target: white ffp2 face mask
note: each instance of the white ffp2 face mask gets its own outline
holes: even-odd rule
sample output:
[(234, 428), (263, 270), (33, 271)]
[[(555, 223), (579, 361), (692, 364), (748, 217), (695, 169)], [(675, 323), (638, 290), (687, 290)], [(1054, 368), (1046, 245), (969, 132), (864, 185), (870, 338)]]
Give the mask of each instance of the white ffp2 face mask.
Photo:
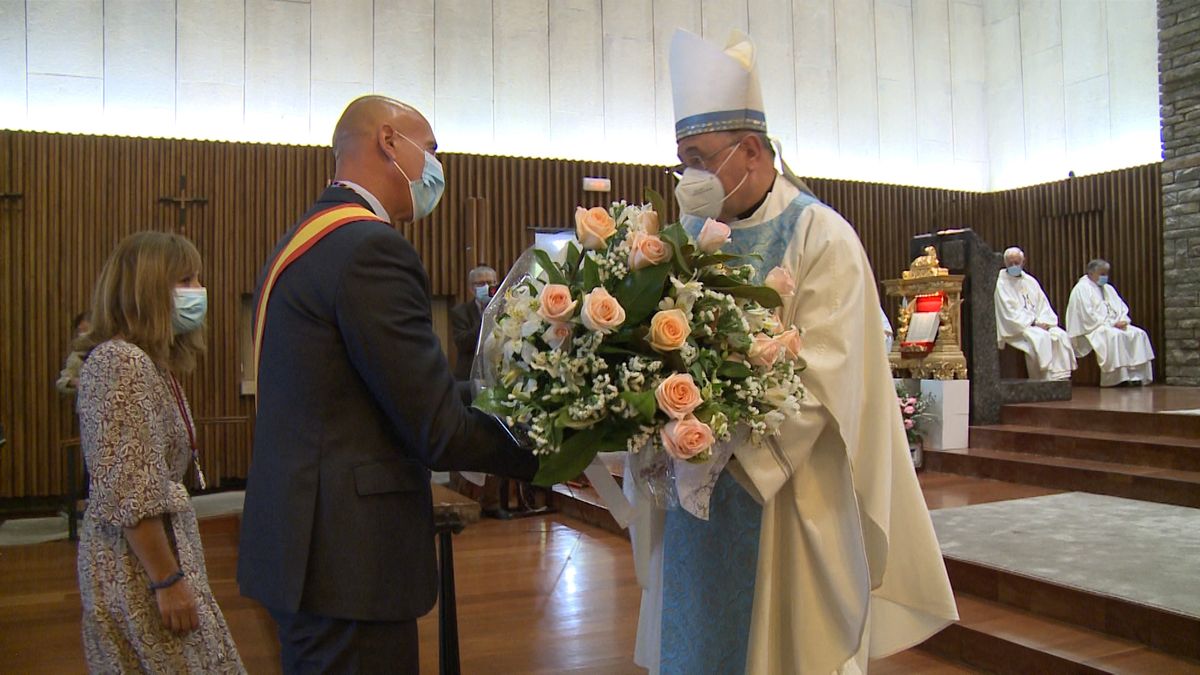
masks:
[(748, 172), (733, 190), (727, 196), (718, 175), (725, 165), (741, 145), (740, 140), (730, 154), (714, 172), (689, 167), (685, 169), (675, 189), (675, 195), (681, 211), (685, 214), (702, 218), (718, 218), (724, 202), (743, 185), (748, 178)]

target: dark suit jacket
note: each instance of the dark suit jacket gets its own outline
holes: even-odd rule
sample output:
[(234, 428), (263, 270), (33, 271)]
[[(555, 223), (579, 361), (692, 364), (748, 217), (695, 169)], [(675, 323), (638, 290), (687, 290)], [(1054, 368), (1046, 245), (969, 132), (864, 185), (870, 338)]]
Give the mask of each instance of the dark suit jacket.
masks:
[[(527, 479), (536, 472), (536, 459), (516, 445), (500, 424), (482, 412), (465, 407), (432, 328), (427, 276), (414, 248), (390, 225), (372, 220), (346, 224), (321, 240), (279, 276), (268, 306), (260, 367), (253, 457), (248, 477), (237, 571), (241, 592), (273, 610), (310, 613), (351, 620), (402, 621), (426, 614), (435, 602), (436, 577), (429, 469), (481, 471)], [(349, 189), (328, 188), (306, 216), (341, 203), (367, 204)]]
[(469, 380), (475, 352), (480, 334), (482, 313), (476, 300), (473, 298), (452, 308), (450, 313), (452, 326), (452, 334), (456, 349), (456, 362), (454, 370), (455, 377), (459, 380)]

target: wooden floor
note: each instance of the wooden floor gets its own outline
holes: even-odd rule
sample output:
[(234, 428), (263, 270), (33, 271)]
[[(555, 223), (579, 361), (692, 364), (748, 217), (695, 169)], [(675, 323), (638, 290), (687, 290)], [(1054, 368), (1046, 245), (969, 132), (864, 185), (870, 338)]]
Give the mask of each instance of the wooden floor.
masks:
[[(558, 516), (502, 522), (490, 519), (470, 528), (454, 540), (462, 657), (464, 673), (642, 673), (632, 662), (640, 593), (634, 574), (629, 543), (625, 538)], [(75, 546), (67, 541), (29, 546), (0, 548), (0, 673), (84, 673), (79, 633), (80, 604), (75, 575)], [(278, 646), (270, 617), (256, 604), (239, 596), (236, 589), (237, 520), (231, 516), (202, 521), (201, 526), (211, 584), (250, 673), (279, 673)], [(1032, 496), (1029, 488), (953, 476), (926, 474), (927, 496), (932, 508)], [(922, 652), (909, 651), (874, 664), (872, 673), (966, 673), (972, 671)], [(420, 621), (423, 673), (437, 673), (436, 610)]]

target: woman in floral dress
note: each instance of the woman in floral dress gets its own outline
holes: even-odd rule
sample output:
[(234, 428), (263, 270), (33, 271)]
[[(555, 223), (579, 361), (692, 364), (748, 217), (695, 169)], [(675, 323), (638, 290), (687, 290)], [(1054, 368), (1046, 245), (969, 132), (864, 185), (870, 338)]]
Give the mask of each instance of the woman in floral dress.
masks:
[(194, 424), (176, 376), (191, 371), (204, 346), (203, 328), (207, 297), (198, 280), (201, 262), (197, 250), (186, 238), (169, 233), (141, 232), (122, 241), (103, 268), (93, 299), (91, 331), (80, 337), (74, 348), (86, 354), (78, 374), (77, 406), (84, 457), (90, 473), (90, 500), (83, 519), (78, 554), (78, 574), (83, 610), (83, 642), (89, 671), (97, 673), (245, 673), (223, 616), (209, 587), (196, 517), (182, 481), (195, 460)]

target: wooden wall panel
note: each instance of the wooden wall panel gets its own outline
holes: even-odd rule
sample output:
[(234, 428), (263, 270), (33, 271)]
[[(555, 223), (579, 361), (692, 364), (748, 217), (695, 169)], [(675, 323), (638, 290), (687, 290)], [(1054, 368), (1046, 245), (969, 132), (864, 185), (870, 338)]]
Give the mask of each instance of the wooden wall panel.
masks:
[[(334, 173), (329, 148), (29, 133), (0, 131), (0, 192), (23, 192), (21, 200), (0, 200), (0, 280), (0, 415), (9, 441), (0, 451), (0, 498), (54, 495), (65, 491), (66, 475), (60, 444), (75, 435), (71, 405), (58, 396), (53, 386), (68, 346), (71, 318), (90, 304), (91, 287), (106, 256), (123, 237), (143, 229), (178, 230), (196, 243), (204, 258), (203, 280), (210, 293), (209, 352), (184, 386), (196, 412), (205, 472), (215, 484), (246, 476), (252, 440), (252, 399), (241, 395), (240, 307), (242, 294), (253, 292), (260, 268), (281, 235), (308, 206)], [(612, 199), (639, 199), (644, 185), (652, 185), (669, 195), (669, 176), (659, 167), (444, 154), (448, 188), (442, 204), (430, 219), (402, 227), (425, 261), (435, 295), (465, 298), (466, 272), (475, 260), (483, 260), (503, 271), (532, 241), (532, 226), (572, 227), (574, 206), (603, 204)], [(179, 176), (186, 176), (186, 195), (208, 199), (206, 205), (189, 207), (181, 227), (176, 207), (159, 203), (159, 197), (180, 195)], [(610, 176), (614, 186), (611, 194), (589, 195), (580, 191), (583, 176)], [(479, 229), (479, 250), (468, 260), (466, 228), (473, 210)]]
[[(908, 240), (915, 234), (957, 227), (973, 227), (997, 252), (1014, 245), (1026, 250), (1028, 270), (1041, 281), (1064, 326), (1069, 294), (1090, 260), (1101, 256), (1113, 264), (1112, 280), (1131, 308), (1134, 322), (1147, 330), (1157, 351), (1164, 345), (1161, 184), (1159, 166), (1154, 164), (1001, 192), (981, 193), (906, 187), (823, 179), (808, 180), (819, 197), (846, 217), (857, 228), (878, 278), (896, 278), (908, 264)], [(1096, 369), (1080, 369), (1076, 384), (1098, 385)], [(891, 303), (888, 314), (895, 316), (895, 306)]]
[[(196, 412), (207, 476), (216, 484), (245, 477), (250, 458), (252, 399), (240, 395), (240, 296), (253, 291), (260, 267), (280, 236), (306, 208), (333, 174), (332, 156), (327, 148), (103, 137), (0, 131), (0, 193), (21, 192), (21, 200), (0, 200), (0, 415), (9, 441), (0, 451), (0, 498), (54, 495), (65, 490), (65, 473), (59, 445), (73, 435), (72, 408), (52, 388), (69, 341), (70, 318), (89, 304), (91, 288), (104, 259), (121, 238), (141, 229), (178, 230), (194, 240), (205, 258), (204, 281), (210, 292), (210, 352), (185, 385)], [(1031, 251), (1030, 270), (1041, 277), (1060, 313), (1065, 312), (1066, 294), (1088, 258), (1103, 254), (1114, 262), (1114, 279), (1157, 346), (1162, 345), (1161, 214), (1157, 168), (1149, 166), (1003, 193), (985, 194), (818, 179), (810, 180), (815, 192), (858, 228), (878, 278), (894, 276), (907, 265), (907, 241), (914, 234), (947, 227), (974, 226), (997, 248), (1016, 243)], [(671, 201), (672, 180), (661, 167), (446, 154), (447, 194), (432, 218), (401, 228), (425, 260), (435, 295), (465, 298), (465, 273), (475, 261), (486, 261), (503, 272), (532, 240), (532, 227), (572, 227), (574, 207), (602, 205), (616, 198), (640, 201), (644, 187), (653, 186)], [(188, 196), (208, 199), (206, 205), (190, 207), (180, 229), (177, 208), (159, 203), (159, 197), (179, 195), (179, 176), (186, 175)], [(581, 178), (592, 175), (610, 177), (614, 189), (608, 194), (582, 194)], [(476, 251), (465, 250), (474, 238)]]

